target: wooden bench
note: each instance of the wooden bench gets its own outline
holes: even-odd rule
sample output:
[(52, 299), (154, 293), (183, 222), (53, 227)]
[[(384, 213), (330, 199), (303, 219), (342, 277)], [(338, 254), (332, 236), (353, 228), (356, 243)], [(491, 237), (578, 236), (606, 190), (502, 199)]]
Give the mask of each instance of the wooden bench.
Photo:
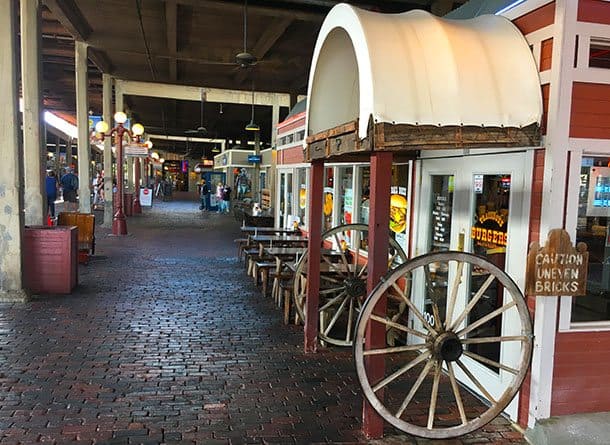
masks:
[(95, 255), (95, 216), (92, 214), (88, 214), (76, 212), (61, 212), (58, 216), (58, 226), (76, 226), (78, 229), (78, 257), (79, 263), (87, 264), (90, 256)]

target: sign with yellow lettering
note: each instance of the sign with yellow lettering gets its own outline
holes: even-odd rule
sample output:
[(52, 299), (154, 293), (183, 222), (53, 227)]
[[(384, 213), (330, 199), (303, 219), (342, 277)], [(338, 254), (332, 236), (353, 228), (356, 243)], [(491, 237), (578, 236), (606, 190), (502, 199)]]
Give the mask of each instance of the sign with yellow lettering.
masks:
[(569, 234), (564, 229), (554, 229), (549, 232), (545, 247), (540, 247), (539, 243), (535, 242), (530, 245), (530, 250), (528, 254), (526, 276), (526, 294), (538, 296), (579, 296), (586, 295), (586, 290), (588, 267), (588, 253), (586, 243), (579, 242), (575, 248), (572, 244)]
[(492, 249), (505, 248), (507, 244), (507, 224), (508, 210), (492, 211), (487, 211), (484, 206), (480, 206), (484, 208), (479, 210), (476, 223), (471, 227), (471, 238), (477, 246), (483, 247), (487, 249)]

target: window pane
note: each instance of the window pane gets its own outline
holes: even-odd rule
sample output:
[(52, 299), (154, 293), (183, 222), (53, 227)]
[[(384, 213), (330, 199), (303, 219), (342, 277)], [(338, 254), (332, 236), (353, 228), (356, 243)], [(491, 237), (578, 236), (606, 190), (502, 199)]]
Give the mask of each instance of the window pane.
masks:
[(298, 169), (298, 186), (299, 190), (298, 199), (298, 208), (297, 215), (299, 216), (301, 224), (305, 224), (306, 218), (307, 191), (306, 181), (307, 179), (307, 168)]
[(610, 68), (610, 41), (602, 39), (591, 39), (591, 42), (589, 50), (589, 67), (605, 68), (608, 69)]
[(334, 203), (333, 201), (334, 197), (333, 186), (334, 182), (333, 171), (333, 167), (325, 169), (324, 191), (323, 196), (323, 231), (333, 229), (333, 217)]
[(589, 253), (589, 267), (587, 281), (587, 295), (572, 298), (572, 321), (577, 322), (610, 320), (610, 243), (608, 229), (610, 210), (610, 157), (583, 157), (581, 168), (576, 242), (583, 242), (587, 244)]
[(361, 223), (368, 224), (369, 220), (369, 216), (370, 180), (370, 167), (367, 166), (359, 168), (359, 173), (360, 177), (358, 183), (361, 189), (360, 193), (361, 199), (360, 205), (359, 220), (355, 222)]
[(338, 169), (340, 181), (339, 185), (340, 199), (340, 203), (341, 207), (340, 212), (340, 224), (352, 224), (353, 206), (353, 167), (341, 167)]

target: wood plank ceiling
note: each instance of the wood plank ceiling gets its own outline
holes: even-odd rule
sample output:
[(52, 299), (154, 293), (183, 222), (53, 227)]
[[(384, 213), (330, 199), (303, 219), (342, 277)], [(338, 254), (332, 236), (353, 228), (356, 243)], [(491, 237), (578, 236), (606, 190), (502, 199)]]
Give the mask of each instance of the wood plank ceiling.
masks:
[[(91, 112), (101, 114), (101, 72), (107, 73), (119, 79), (158, 82), (249, 91), (253, 86), (256, 90), (296, 94), (306, 94), (309, 68), (316, 38), (324, 16), (337, 1), (327, 0), (250, 0), (247, 11), (247, 49), (260, 60), (254, 67), (242, 68), (235, 63), (235, 55), (244, 49), (244, 2), (225, 0), (43, 0), (42, 23), (42, 51), (43, 95), (46, 109), (59, 111), (66, 116), (75, 116), (74, 59), (74, 39), (85, 41), (89, 46), (89, 98)], [(134, 96), (127, 96), (125, 102), (128, 109), (151, 132), (184, 136), (187, 129), (198, 128), (200, 121), (200, 103)], [(249, 121), (251, 110), (247, 105), (207, 103), (204, 110), (204, 125), (208, 130), (208, 136), (235, 140), (245, 137), (244, 125)], [(395, 12), (422, 8), (442, 16), (466, 1), (428, 0), (354, 0), (352, 4), (368, 9), (385, 12)], [(271, 139), (271, 107), (257, 106), (255, 112), (257, 121), (261, 127), (261, 140), (268, 144)], [(182, 152), (186, 147), (171, 143), (171, 148)], [(202, 147), (202, 154), (209, 154), (209, 148)], [(288, 109), (282, 109), (281, 118), (287, 114)]]

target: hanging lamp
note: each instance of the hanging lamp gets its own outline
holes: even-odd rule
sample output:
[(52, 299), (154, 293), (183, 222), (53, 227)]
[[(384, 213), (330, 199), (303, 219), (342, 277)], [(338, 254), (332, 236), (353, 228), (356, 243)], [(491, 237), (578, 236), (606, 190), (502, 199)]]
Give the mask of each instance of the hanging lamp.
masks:
[(251, 121), (246, 125), (245, 130), (248, 131), (260, 131), (260, 128), (254, 119), (254, 83), (252, 83), (252, 95), (251, 116)]

